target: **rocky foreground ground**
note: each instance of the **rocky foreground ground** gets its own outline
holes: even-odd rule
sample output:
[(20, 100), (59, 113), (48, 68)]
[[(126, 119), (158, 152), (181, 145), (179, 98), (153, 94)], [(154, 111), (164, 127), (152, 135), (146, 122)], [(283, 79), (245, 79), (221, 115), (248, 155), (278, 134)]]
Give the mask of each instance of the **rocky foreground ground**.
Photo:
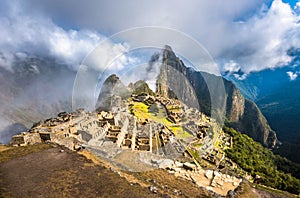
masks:
[[(191, 182), (175, 176), (163, 170), (158, 169), (144, 172), (125, 172), (101, 162), (100, 160), (85, 150), (78, 152), (72, 151), (62, 146), (50, 144), (39, 144), (23, 147), (9, 147), (2, 145), (0, 147), (0, 197), (98, 197), (215, 197), (219, 195), (198, 187)], [(251, 187), (249, 183), (244, 183), (233, 193), (234, 197), (290, 197), (289, 194), (267, 190), (262, 187), (256, 188)]]

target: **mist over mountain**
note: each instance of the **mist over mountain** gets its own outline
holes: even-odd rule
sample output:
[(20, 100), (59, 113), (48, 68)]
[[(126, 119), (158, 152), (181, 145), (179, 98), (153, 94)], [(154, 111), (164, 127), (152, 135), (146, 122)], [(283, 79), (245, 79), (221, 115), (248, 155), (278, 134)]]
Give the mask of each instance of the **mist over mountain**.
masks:
[(72, 88), (76, 73), (66, 65), (58, 62), (54, 59), (47, 57), (28, 56), (28, 57), (21, 59), (16, 59), (12, 64), (11, 70), (7, 70), (1, 67), (0, 68), (0, 119), (1, 125), (0, 142), (9, 143), (11, 135), (24, 131), (26, 128), (30, 128), (32, 124), (42, 119), (56, 115), (58, 112), (71, 110), (71, 104)]

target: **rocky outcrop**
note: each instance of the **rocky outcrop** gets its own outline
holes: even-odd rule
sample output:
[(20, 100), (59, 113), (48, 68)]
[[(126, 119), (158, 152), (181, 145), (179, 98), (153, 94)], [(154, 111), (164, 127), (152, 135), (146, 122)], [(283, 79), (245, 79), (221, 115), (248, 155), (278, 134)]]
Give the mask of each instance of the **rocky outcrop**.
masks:
[(129, 88), (133, 89), (132, 90), (132, 93), (136, 95), (146, 94), (149, 95), (155, 95), (155, 93), (151, 90), (146, 82), (142, 80), (140, 80), (134, 83), (135, 84), (130, 83)]
[[(219, 76), (218, 76), (204, 72), (199, 72), (185, 66), (183, 62), (178, 58), (169, 46), (167, 46), (163, 52), (163, 61), (161, 69), (161, 73), (158, 77), (157, 85), (158, 93), (166, 97), (174, 97), (174, 95), (185, 103), (190, 106), (197, 107), (204, 113), (210, 117), (212, 113), (221, 112), (222, 108), (226, 108), (226, 123), (238, 130), (249, 135), (250, 137), (268, 147), (274, 147), (277, 142), (276, 134), (270, 127), (262, 114), (256, 104), (251, 101), (245, 99), (233, 83)], [(212, 97), (208, 87), (208, 82), (211, 90), (219, 87), (220, 83), (224, 83), (225, 92), (226, 98), (218, 98), (218, 95)], [(218, 104), (212, 109), (211, 100), (219, 100), (214, 102)]]
[(112, 74), (105, 80), (101, 88), (101, 89), (97, 102), (96, 107), (98, 111), (109, 111), (112, 109), (113, 105), (113, 96), (119, 96), (123, 99), (129, 98), (132, 92), (132, 90), (128, 87), (123, 84), (117, 75), (113, 74)]
[(114, 107), (119, 106), (121, 106), (122, 100), (127, 99), (132, 95), (139, 95), (143, 94), (150, 95), (155, 95), (155, 93), (151, 90), (146, 82), (142, 80), (140, 80), (134, 83), (131, 83), (127, 86), (125, 86), (116, 74), (112, 74), (105, 80), (101, 88), (100, 93), (97, 100), (96, 109), (99, 111), (111, 111)]

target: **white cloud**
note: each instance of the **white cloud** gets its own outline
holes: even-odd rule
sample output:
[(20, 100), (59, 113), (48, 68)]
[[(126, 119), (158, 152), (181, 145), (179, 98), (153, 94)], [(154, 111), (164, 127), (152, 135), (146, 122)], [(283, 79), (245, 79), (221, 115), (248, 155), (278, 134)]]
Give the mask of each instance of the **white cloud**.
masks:
[(240, 70), (240, 66), (235, 62), (232, 60), (230, 60), (230, 61), (224, 64), (224, 70), (230, 73), (238, 72)]
[[(57, 0), (47, 1), (29, 0), (27, 4), (27, 8), (32, 5), (36, 9), (42, 9), (47, 13), (54, 16), (58, 21), (66, 21), (70, 24), (75, 26), (92, 28), (102, 32), (114, 33), (129, 28), (141, 26), (158, 26), (176, 29), (184, 32), (193, 37), (207, 48), (218, 63), (228, 63), (232, 60), (239, 66), (242, 72), (247, 73), (262, 70), (268, 68), (280, 67), (290, 62), (291, 58), (285, 52), (292, 47), (300, 47), (299, 15), (287, 3), (283, 3), (282, 0), (274, 0), (269, 8), (267, 5), (272, 1), (270, 0), (265, 1), (261, 0), (245, 1), (231, 0), (225, 2), (221, 0), (211, 1), (202, 1), (192, 0), (188, 2), (182, 1), (160, 1), (156, 0), (150, 1), (139, 1), (133, 0), (129, 2), (105, 1), (100, 1), (92, 0), (88, 2), (79, 0), (76, 5), (71, 1), (67, 0), (63, 2)], [(160, 35), (153, 35), (153, 39), (159, 39)], [(224, 70), (227, 68), (220, 68)]]
[(267, 68), (272, 68), (285, 65), (289, 63), (292, 58), (287, 55), (287, 51), (292, 47), (300, 47), (299, 38), (299, 34), (300, 28), (298, 23), (299, 17), (292, 10), (289, 5), (284, 3), (280, 0), (275, 0), (272, 5), (268, 12), (260, 18), (254, 18), (249, 21), (250, 25), (247, 27), (247, 31), (245, 34), (248, 32), (253, 32), (253, 37), (257, 37), (253, 40), (256, 51), (252, 55), (244, 57), (244, 61), (243, 65), (245, 65), (243, 69), (246, 72), (255, 71)]
[[(280, 0), (274, 0), (270, 8), (259, 13), (242, 23), (237, 24), (234, 29), (236, 32), (235, 36), (237, 41), (225, 52), (220, 56), (229, 57), (241, 66), (241, 71), (247, 74), (254, 71), (258, 71), (270, 68), (282, 67), (288, 64), (293, 59), (287, 53), (288, 50), (292, 48), (300, 48), (300, 26), (298, 22), (300, 18), (291, 8), (289, 4), (284, 3)], [(223, 70), (227, 71), (227, 68), (223, 66)]]
[[(106, 39), (106, 37), (94, 31), (83, 29), (76, 30), (74, 29), (70, 29), (66, 30), (54, 23), (52, 19), (40, 13), (27, 13), (20, 8), (22, 4), (18, 1), (12, 1), (7, 7), (6, 15), (0, 15), (0, 66), (10, 69), (11, 64), (15, 57), (25, 57), (29, 54), (47, 56), (51, 56), (55, 58), (59, 61), (63, 62), (71, 66), (76, 70), (82, 60), (86, 56), (102, 41)], [(121, 44), (117, 44), (110, 42), (108, 46), (103, 46), (102, 52), (97, 59), (106, 60), (110, 58), (108, 56), (114, 56), (118, 54), (126, 52), (126, 47)], [(123, 56), (115, 64), (116, 67), (120, 68), (129, 61), (131, 60), (130, 57)]]
[(245, 80), (247, 78), (247, 74), (235, 74), (237, 73), (233, 74), (234, 77), (239, 80)]
[(290, 79), (292, 81), (297, 79), (300, 72), (295, 72), (289, 71), (287, 72), (286, 72)]
[(121, 70), (127, 65), (135, 62), (137, 60), (133, 57), (127, 56), (126, 53), (129, 49), (129, 47), (127, 44), (113, 43), (110, 39), (106, 39), (92, 51), (88, 54), (87, 55), (83, 63), (97, 70), (103, 70), (105, 69), (119, 71), (117, 70)]
[(299, 9), (300, 7), (300, 1), (299, 1), (295, 4), (294, 9)]

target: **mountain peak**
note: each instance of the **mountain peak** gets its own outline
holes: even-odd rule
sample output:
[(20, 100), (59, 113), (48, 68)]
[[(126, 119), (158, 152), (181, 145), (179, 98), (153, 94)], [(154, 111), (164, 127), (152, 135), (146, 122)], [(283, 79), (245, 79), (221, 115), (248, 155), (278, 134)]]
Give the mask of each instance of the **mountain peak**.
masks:
[(165, 47), (163, 51), (163, 61), (167, 60), (165, 59), (172, 59), (170, 60), (175, 59), (177, 58), (171, 47), (169, 45), (165, 45)]
[[(275, 132), (270, 127), (266, 120), (254, 102), (245, 99), (234, 84), (224, 79), (221, 79), (215, 75), (202, 72), (195, 71), (186, 67), (182, 60), (178, 57), (175, 54), (170, 46), (166, 45), (163, 54), (163, 65), (158, 79), (161, 81), (158, 84), (158, 92), (167, 97), (171, 97), (175, 93), (178, 98), (183, 100), (183, 102), (194, 107), (198, 108), (207, 115), (210, 116), (212, 112), (222, 112), (221, 109), (225, 107), (222, 101), (216, 103), (221, 105), (214, 108), (217, 109), (212, 109), (211, 92), (216, 90), (209, 90), (208, 83), (214, 87), (218, 87), (218, 83), (224, 83), (226, 95), (226, 120), (229, 125), (242, 132), (247, 134), (255, 140), (269, 147), (275, 147), (277, 140)], [(254, 125), (251, 123), (257, 123)]]
[(173, 51), (171, 47), (172, 46), (166, 45), (165, 46), (165, 50), (172, 51)]

